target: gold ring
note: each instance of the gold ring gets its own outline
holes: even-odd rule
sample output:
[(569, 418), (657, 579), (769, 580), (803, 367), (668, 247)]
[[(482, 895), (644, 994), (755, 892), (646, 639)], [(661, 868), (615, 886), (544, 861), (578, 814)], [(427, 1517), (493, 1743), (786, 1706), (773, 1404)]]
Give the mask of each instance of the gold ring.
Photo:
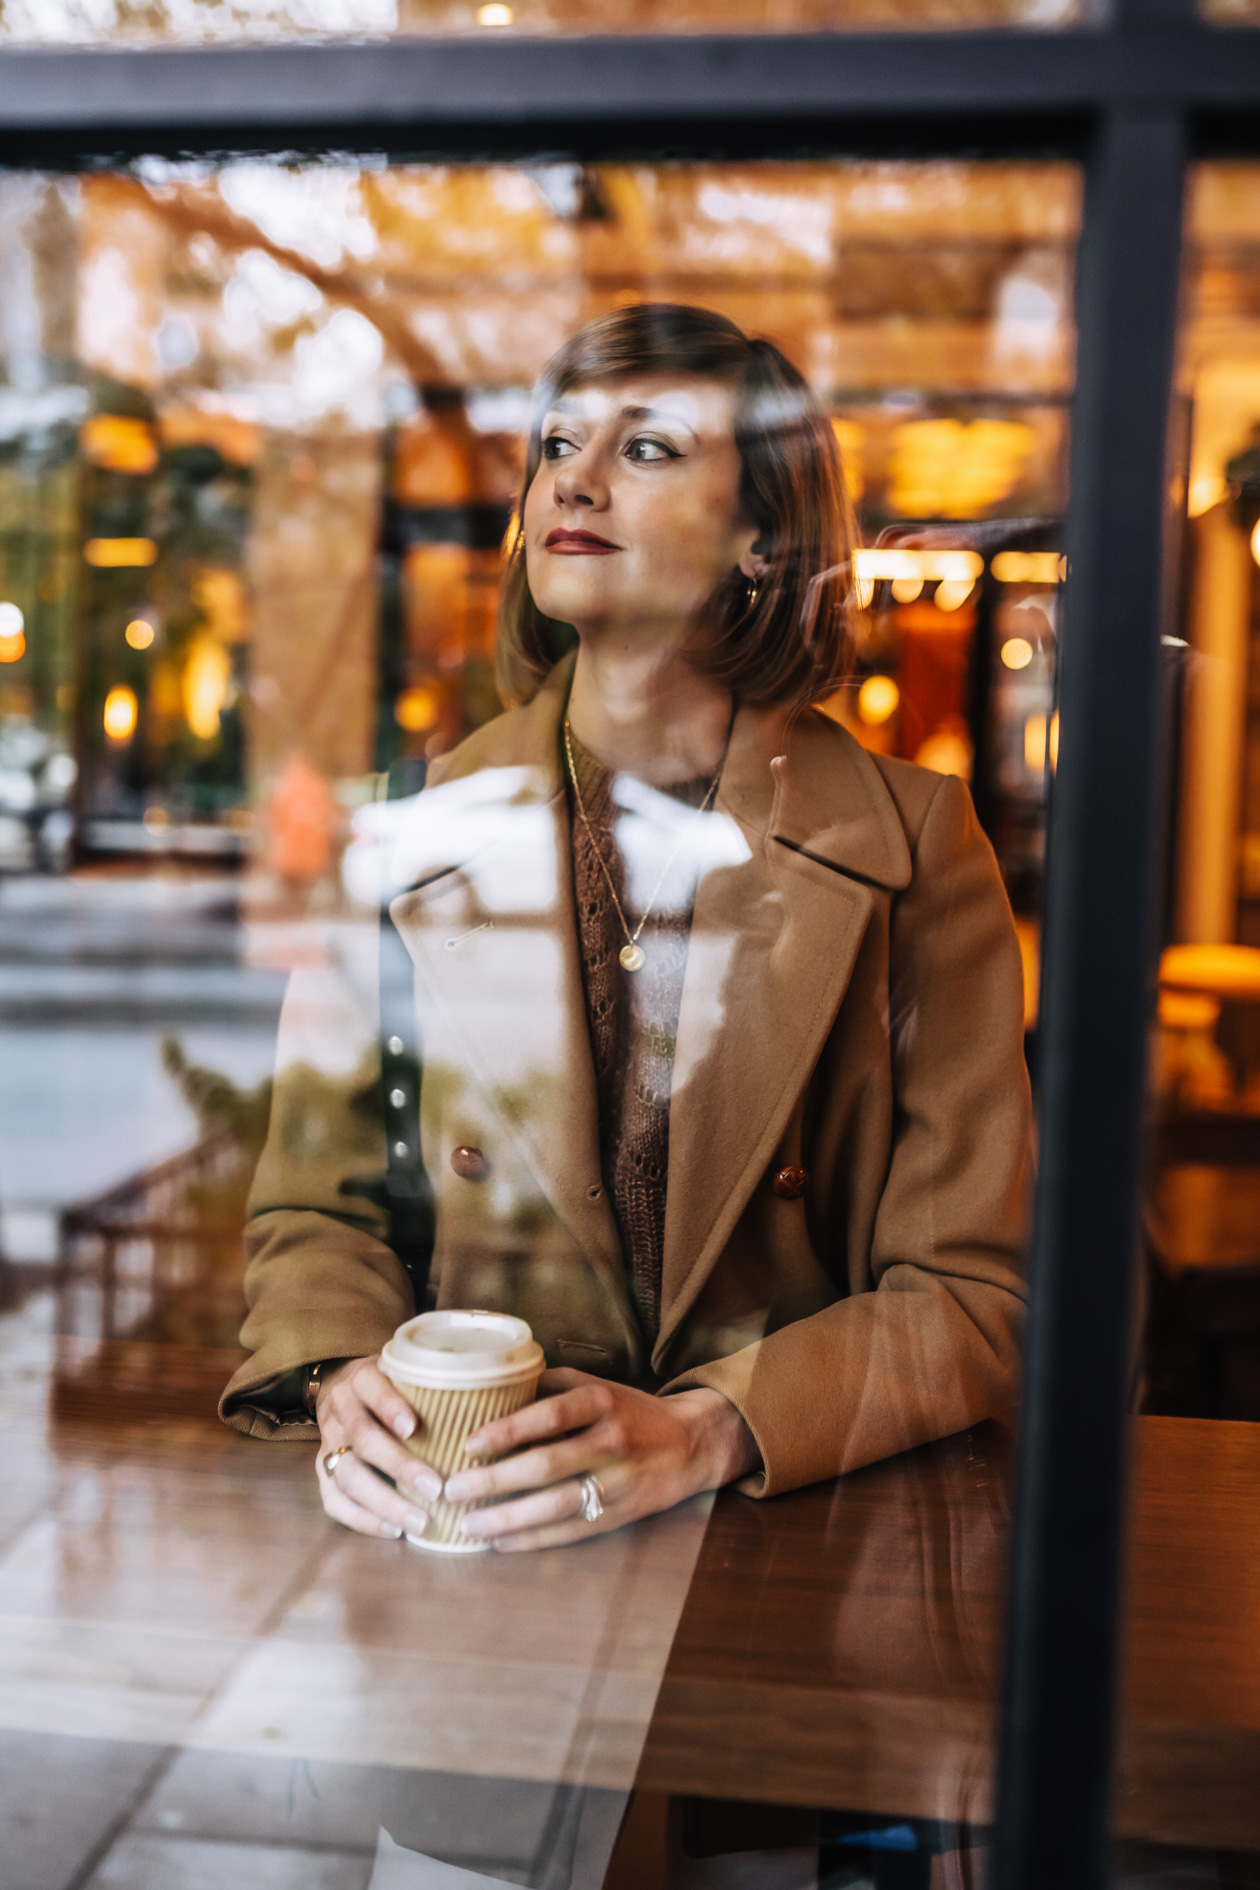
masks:
[(582, 1498), (581, 1515), (588, 1522), (594, 1523), (604, 1514), (603, 1491), (598, 1479), (592, 1473), (582, 1477), (579, 1486)]
[(353, 1455), (352, 1446), (341, 1446), (325, 1454), (321, 1460), (323, 1470), (325, 1475), (329, 1480), (333, 1480), (335, 1467), (340, 1459), (347, 1455)]

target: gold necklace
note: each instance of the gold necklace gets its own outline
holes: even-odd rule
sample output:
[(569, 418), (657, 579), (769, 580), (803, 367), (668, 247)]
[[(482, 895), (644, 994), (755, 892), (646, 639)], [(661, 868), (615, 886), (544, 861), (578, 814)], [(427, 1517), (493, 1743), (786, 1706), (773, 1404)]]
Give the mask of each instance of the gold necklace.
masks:
[(564, 723), (564, 740), (569, 773), (580, 817), (607, 884), (627, 942), (619, 953), (619, 963), (628, 972), (637, 972), (645, 962), (645, 954), (639, 940), (665, 878), (681, 853), (695, 824), (706, 811), (719, 783), (721, 768), (714, 777), (702, 801), (661, 871), (637, 927), (631, 932), (621, 905), (613, 878), (586, 812), (577, 777), (571, 742), (569, 721), (566, 716)]

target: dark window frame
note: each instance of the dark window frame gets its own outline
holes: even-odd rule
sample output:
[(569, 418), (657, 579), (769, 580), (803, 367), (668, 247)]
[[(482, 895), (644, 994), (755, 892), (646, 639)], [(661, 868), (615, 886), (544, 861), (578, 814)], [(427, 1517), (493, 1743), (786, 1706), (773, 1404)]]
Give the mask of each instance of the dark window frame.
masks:
[(1102, 1890), (1107, 1880), (1107, 1818), (1124, 1514), (1126, 1385), (1156, 904), (1161, 632), (1176, 534), (1167, 443), (1180, 279), (1184, 166), (1195, 155), (1260, 155), (1260, 31), (1217, 28), (1196, 19), (1185, 0), (1120, 0), (1109, 17), (1066, 30), (456, 39), (194, 50), (7, 50), (0, 54), (0, 165), (99, 169), (143, 155), (368, 152), (404, 159), (571, 155), (1072, 157), (1085, 165), (1087, 207), (1078, 270), (1078, 355), (1068, 539), (1071, 573), (1061, 669), (1062, 742), (1050, 830), (1039, 1066), (1041, 1161), (1031, 1258), (1033, 1301), (1017, 1488), (993, 1890)]

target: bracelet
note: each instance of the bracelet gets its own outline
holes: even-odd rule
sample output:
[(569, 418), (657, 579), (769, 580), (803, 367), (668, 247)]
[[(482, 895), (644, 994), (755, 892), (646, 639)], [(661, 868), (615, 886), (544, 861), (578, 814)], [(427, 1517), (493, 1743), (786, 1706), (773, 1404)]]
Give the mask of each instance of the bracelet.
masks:
[(312, 1421), (317, 1421), (317, 1399), (324, 1373), (340, 1365), (343, 1361), (339, 1359), (332, 1360), (324, 1359), (308, 1365), (306, 1369), (305, 1406), (307, 1414)]

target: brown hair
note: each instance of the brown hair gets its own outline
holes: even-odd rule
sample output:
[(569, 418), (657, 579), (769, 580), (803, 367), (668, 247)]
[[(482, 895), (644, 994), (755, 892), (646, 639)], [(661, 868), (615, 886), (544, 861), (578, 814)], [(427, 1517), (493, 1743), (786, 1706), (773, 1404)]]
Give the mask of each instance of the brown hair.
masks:
[(499, 688), (508, 702), (528, 701), (574, 637), (571, 629), (541, 615), (528, 588), (522, 523), (525, 497), (541, 462), (541, 425), (555, 398), (576, 387), (645, 371), (697, 374), (723, 382), (736, 391), (735, 438), (741, 461), (740, 502), (744, 517), (759, 528), (770, 567), (750, 604), (748, 581), (736, 567), (718, 586), (709, 604), (716, 635), (697, 659), (708, 672), (750, 703), (804, 706), (832, 692), (845, 674), (853, 531), (838, 447), (826, 413), (802, 376), (772, 342), (749, 339), (733, 322), (711, 311), (683, 305), (646, 303), (614, 311), (587, 324), (553, 355), (536, 388), (524, 476), (499, 604), (497, 662)]

